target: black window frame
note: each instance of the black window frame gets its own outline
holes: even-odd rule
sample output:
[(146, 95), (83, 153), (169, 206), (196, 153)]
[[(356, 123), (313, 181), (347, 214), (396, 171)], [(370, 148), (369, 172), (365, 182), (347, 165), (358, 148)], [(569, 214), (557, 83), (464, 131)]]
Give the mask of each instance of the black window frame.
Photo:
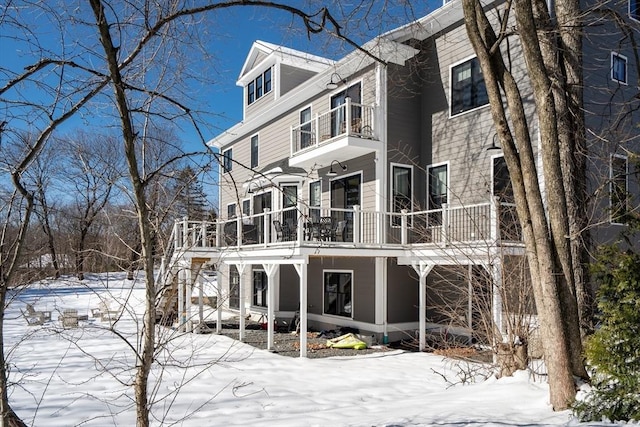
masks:
[[(455, 116), (474, 109), (487, 105), (489, 102), (482, 72), (478, 59), (475, 57), (451, 67), (450, 76), (450, 92), (451, 100), (450, 113), (451, 117)], [(469, 67), (469, 78), (462, 80), (456, 79), (457, 75), (464, 71), (465, 67)]]
[[(400, 214), (402, 210), (412, 211), (413, 203), (412, 204), (413, 196), (413, 169), (411, 165), (391, 164), (391, 193), (392, 191), (391, 209), (393, 213)], [(398, 183), (396, 177), (396, 172), (397, 170), (405, 172), (408, 177), (408, 194), (398, 192), (397, 189)], [(401, 215), (393, 215), (391, 225), (396, 227), (401, 225)], [(412, 226), (412, 216), (409, 216), (408, 221), (408, 226)]]
[(255, 269), (252, 273), (252, 306), (259, 307), (268, 308), (268, 277), (265, 271), (259, 269)]
[(258, 166), (259, 162), (259, 135), (257, 134), (251, 137), (250, 141), (251, 163), (251, 168), (255, 168)]
[(234, 149), (230, 148), (224, 151), (223, 152), (223, 171), (224, 173), (228, 173), (232, 171), (233, 169), (233, 150)]
[(236, 218), (236, 204), (234, 203), (232, 203), (227, 205), (227, 218), (229, 219)]
[[(348, 318), (353, 318), (353, 302), (354, 288), (353, 283), (354, 275), (353, 271), (327, 270), (323, 270), (323, 314), (343, 317)], [(341, 283), (340, 278), (348, 275), (348, 280)], [(348, 286), (348, 292), (345, 290)]]
[[(624, 85), (628, 84), (628, 61), (627, 57), (616, 52), (611, 52), (611, 79), (616, 82)], [(620, 69), (616, 66), (621, 62), (624, 66), (623, 72), (623, 76), (619, 76), (616, 72)]]
[(250, 105), (257, 101), (272, 91), (273, 86), (272, 75), (272, 67), (270, 67), (259, 75), (253, 80), (247, 84), (247, 105)]

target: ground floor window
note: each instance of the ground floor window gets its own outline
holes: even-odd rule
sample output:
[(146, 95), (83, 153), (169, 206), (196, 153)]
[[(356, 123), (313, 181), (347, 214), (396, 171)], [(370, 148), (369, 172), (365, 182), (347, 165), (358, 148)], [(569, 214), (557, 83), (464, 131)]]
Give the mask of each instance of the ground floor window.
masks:
[(253, 306), (263, 307), (267, 307), (267, 295), (268, 279), (265, 271), (259, 270), (253, 270), (253, 282), (252, 280), (253, 288)]
[(324, 271), (324, 313), (334, 315), (348, 317), (352, 317), (352, 280), (353, 272)]
[(240, 284), (240, 276), (236, 266), (232, 264), (229, 268), (229, 307), (232, 309), (240, 309), (240, 299), (239, 290)]

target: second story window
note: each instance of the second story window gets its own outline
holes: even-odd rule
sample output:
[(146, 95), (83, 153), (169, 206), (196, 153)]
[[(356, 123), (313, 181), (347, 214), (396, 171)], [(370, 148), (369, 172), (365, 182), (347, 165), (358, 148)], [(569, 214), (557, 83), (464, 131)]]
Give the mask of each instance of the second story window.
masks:
[(230, 220), (231, 219), (236, 217), (236, 205), (234, 204), (231, 204), (227, 205), (227, 216)]
[(622, 84), (627, 84), (627, 58), (619, 54), (612, 52), (611, 57), (611, 78), (612, 80)]
[(270, 92), (271, 92), (272, 88), (272, 74), (271, 67), (259, 75), (252, 81), (248, 83), (247, 88), (247, 105), (251, 104)]
[(482, 73), (479, 62), (477, 58), (472, 59), (452, 67), (451, 72), (451, 116), (488, 104), (488, 98)]
[(629, 0), (629, 16), (633, 19), (640, 21), (640, 0)]
[[(412, 172), (411, 167), (395, 165), (392, 168), (392, 193), (393, 197), (392, 202), (392, 211), (395, 213), (401, 213), (402, 210), (410, 211), (412, 202)], [(395, 214), (392, 218), (392, 225), (397, 226), (401, 226), (401, 216)], [(411, 220), (409, 217), (409, 224)]]
[(233, 166), (232, 157), (232, 149), (229, 149), (223, 152), (223, 171), (226, 173), (232, 171), (232, 164)]
[(259, 140), (258, 135), (254, 135), (251, 139), (250, 145), (251, 155), (251, 166), (249, 167), (253, 168), (257, 167), (259, 163)]

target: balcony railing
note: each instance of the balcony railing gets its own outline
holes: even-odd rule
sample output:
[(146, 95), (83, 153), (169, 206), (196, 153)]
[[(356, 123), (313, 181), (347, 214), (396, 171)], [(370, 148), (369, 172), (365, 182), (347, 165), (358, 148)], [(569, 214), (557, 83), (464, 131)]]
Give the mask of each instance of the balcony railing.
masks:
[(466, 206), (444, 206), (440, 209), (416, 212), (387, 213), (361, 210), (358, 205), (351, 209), (324, 209), (299, 206), (276, 211), (266, 211), (259, 214), (212, 222), (182, 220), (176, 221), (174, 232), (174, 248), (186, 250), (190, 249), (197, 250), (234, 247), (251, 248), (256, 247), (275, 248), (287, 245), (311, 246), (374, 247), (386, 247), (414, 245), (432, 245), (445, 247), (450, 245), (487, 243), (494, 244), (500, 241), (519, 241), (522, 237), (513, 205), (492, 202)]
[(343, 137), (354, 137), (378, 140), (374, 123), (374, 107), (352, 102), (348, 97), (345, 103), (319, 115), (307, 122), (291, 128), (292, 150), (293, 154), (312, 149)]

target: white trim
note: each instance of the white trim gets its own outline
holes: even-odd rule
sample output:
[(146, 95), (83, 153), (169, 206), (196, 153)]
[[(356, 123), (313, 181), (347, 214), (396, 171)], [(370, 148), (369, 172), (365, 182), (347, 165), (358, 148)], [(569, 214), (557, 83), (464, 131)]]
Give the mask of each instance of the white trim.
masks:
[[(354, 270), (340, 269), (322, 269), (322, 316), (328, 316), (329, 318), (352, 319), (354, 318), (354, 299), (355, 281), (355, 277)], [(325, 294), (326, 290), (325, 285), (325, 273), (347, 273), (351, 274), (351, 316), (348, 317), (335, 314), (326, 313), (325, 308)]]
[[(628, 73), (629, 72), (628, 67), (628, 58), (624, 55), (617, 52), (611, 51), (610, 68), (610, 79), (615, 82), (624, 85), (628, 85), (629, 76)], [(614, 62), (616, 58), (624, 61), (624, 70), (625, 68), (624, 74), (625, 80), (619, 80), (614, 77), (614, 73), (615, 69), (614, 66)]]
[[(628, 3), (628, 15), (631, 20), (638, 22), (640, 22), (640, 0), (629, 0)], [(633, 16), (631, 9), (631, 5), (632, 1), (635, 1), (636, 5), (637, 11), (636, 10), (637, 15)]]
[[(250, 160), (249, 158), (250, 168), (253, 169), (259, 167), (260, 163), (260, 132), (256, 132), (249, 137), (249, 146), (250, 144), (249, 150)], [(257, 163), (254, 167), (252, 158), (253, 154), (253, 149), (252, 145), (253, 139), (255, 136), (257, 139)]]
[[(233, 203), (227, 203), (226, 206), (226, 219), (228, 220), (233, 219), (237, 217), (238, 213), (237, 211), (238, 207), (236, 202), (231, 202)], [(234, 212), (235, 210), (235, 216), (233, 217), (229, 217), (229, 207), (233, 205), (234, 206), (235, 206)]]
[[(411, 207), (409, 212), (413, 212), (414, 210), (413, 204), (415, 183), (414, 178), (414, 170), (413, 165), (393, 162), (390, 162), (389, 165), (390, 172), (389, 177), (389, 188), (390, 194), (388, 206), (388, 212), (391, 214), (399, 214), (399, 212), (395, 212), (393, 204), (394, 202), (394, 167), (410, 169), (410, 182), (411, 192), (410, 196), (411, 202)], [(407, 226), (412, 229), (413, 220), (413, 216), (409, 216)], [(392, 220), (390, 223), (390, 227), (395, 228), (400, 228), (400, 225), (394, 225)]]
[(453, 84), (453, 78), (452, 72), (454, 67), (456, 67), (477, 58), (477, 55), (472, 55), (462, 60), (453, 63), (449, 65), (448, 82), (448, 93), (449, 97), (448, 102), (448, 118), (450, 119), (459, 117), (471, 112), (484, 108), (488, 107), (490, 103), (487, 98), (487, 103), (474, 107), (470, 109), (459, 112), (455, 114), (452, 114), (453, 100), (452, 88)]
[(441, 166), (446, 165), (447, 175), (446, 189), (447, 191), (447, 204), (449, 204), (451, 199), (450, 196), (450, 180), (451, 174), (450, 161), (448, 160), (446, 161), (440, 162), (427, 165), (426, 172), (426, 205), (426, 209), (431, 211), (432, 207), (430, 205), (430, 183), (429, 179), (430, 175), (430, 169)]
[[(221, 169), (223, 174), (227, 174), (232, 172), (233, 170), (233, 146), (230, 147), (222, 151), (222, 167)], [(226, 168), (226, 157), (227, 159), (226, 153), (228, 152), (231, 151), (231, 156), (229, 159), (231, 168), (229, 169)]]

